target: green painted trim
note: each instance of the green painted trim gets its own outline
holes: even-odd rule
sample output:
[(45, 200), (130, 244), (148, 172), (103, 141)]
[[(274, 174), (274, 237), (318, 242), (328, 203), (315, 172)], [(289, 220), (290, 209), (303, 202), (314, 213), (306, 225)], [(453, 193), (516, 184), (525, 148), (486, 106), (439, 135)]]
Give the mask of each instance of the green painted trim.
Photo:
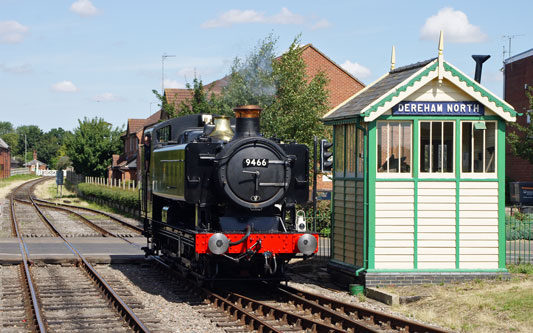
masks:
[(364, 130), (363, 143), (363, 150), (364, 148), (363, 157), (364, 167), (363, 173), (364, 177), (363, 184), (363, 244), (363, 267), (368, 269), (368, 239), (369, 203), (369, 162), (370, 158), (368, 158), (369, 154), (369, 141), (368, 139), (369, 135), (367, 130)]
[(506, 166), (505, 157), (505, 149), (506, 145), (505, 140), (506, 125), (505, 121), (500, 120), (498, 123), (498, 131), (496, 157), (498, 159), (497, 170), (499, 180), (498, 185), (498, 227), (499, 241), (498, 239), (499, 247), (499, 268), (505, 268), (506, 264), (506, 249), (505, 206), (505, 164)]
[(456, 240), (456, 251), (455, 255), (456, 267), (458, 270), (460, 267), (460, 186), (461, 164), (461, 135), (462, 131), (461, 126), (461, 120), (456, 118), (455, 129), (455, 163), (456, 185), (456, 197), (455, 210), (456, 228), (455, 232)]
[(363, 181), (364, 179), (364, 177), (333, 177), (333, 180), (341, 180), (345, 181), (343, 180), (350, 181)]
[(477, 92), (481, 94), (482, 96), (487, 98), (497, 106), (501, 108), (506, 112), (510, 114), (515, 117), (519, 114), (514, 110), (508, 106), (500, 99), (490, 93), (483, 88), (477, 83), (464, 75), (458, 71), (450, 65), (444, 61), (443, 65), (444, 69), (449, 72), (460, 80), (464, 82), (470, 87), (471, 87)]
[(381, 99), (375, 103), (365, 112), (364, 111), (364, 116), (367, 117), (378, 110), (378, 108), (383, 107), (386, 103), (391, 101), (395, 97), (399, 96), (400, 93), (406, 91), (409, 87), (413, 86), (416, 82), (421, 80), (425, 76), (429, 75), (429, 73), (434, 71), (438, 68), (438, 64), (436, 61), (434, 64), (428, 67), (420, 73), (412, 78), (405, 84), (396, 88), (395, 90), (385, 97)]
[(368, 153), (369, 151), (368, 160), (368, 167), (367, 171), (368, 183), (368, 196), (369, 200), (368, 211), (368, 268), (372, 270), (375, 266), (375, 234), (376, 202), (375, 203), (376, 192), (375, 185), (376, 181), (377, 167), (376, 163), (377, 155), (375, 147), (376, 147), (376, 122), (372, 122), (368, 124)]
[[(335, 200), (336, 182), (333, 178), (332, 197), (330, 203), (331, 216), (330, 217), (331, 225), (331, 229), (330, 236), (331, 234), (330, 254), (331, 258), (334, 258), (335, 245)], [(337, 127), (333, 126), (333, 135), (332, 142), (333, 152), (332, 175), (336, 174), (335, 173), (335, 162), (336, 158), (335, 153), (335, 146), (336, 128)]]
[(357, 123), (359, 118), (360, 118), (360, 115), (356, 115), (349, 118), (337, 120), (323, 121), (325, 125), (332, 125), (330, 126), (337, 125), (342, 125), (354, 123)]
[[(416, 178), (391, 178), (390, 179), (384, 178), (376, 179), (376, 182), (411, 182), (415, 180), (422, 182), (449, 182), (458, 180), (454, 177), (450, 178)], [(478, 179), (474, 178), (462, 178), (458, 181), (465, 182), (495, 182), (500, 179), (496, 178), (482, 178)]]
[(412, 151), (412, 155), (411, 159), (412, 165), (412, 170), (414, 185), (414, 223), (413, 227), (414, 232), (413, 261), (413, 265), (414, 269), (418, 269), (418, 182), (419, 160), (418, 156), (419, 152), (419, 122), (413, 119), (412, 124), (412, 135), (411, 139)]
[(386, 115), (382, 115), (375, 120), (395, 120), (399, 121), (404, 120), (421, 120), (425, 121), (434, 120), (443, 120), (441, 121), (450, 120), (456, 120), (458, 119), (467, 121), (470, 120), (487, 120), (485, 121), (494, 120), (499, 120), (502, 118), (498, 116), (402, 116)]
[[(346, 207), (346, 190), (347, 186), (346, 182), (344, 182), (343, 187), (343, 261), (346, 261)], [(347, 163), (346, 145), (347, 139), (347, 125), (344, 125), (343, 128), (344, 135), (343, 136), (343, 172), (344, 176), (346, 175)]]
[(367, 273), (496, 273), (509, 272), (504, 268), (500, 268), (496, 269), (367, 269)]

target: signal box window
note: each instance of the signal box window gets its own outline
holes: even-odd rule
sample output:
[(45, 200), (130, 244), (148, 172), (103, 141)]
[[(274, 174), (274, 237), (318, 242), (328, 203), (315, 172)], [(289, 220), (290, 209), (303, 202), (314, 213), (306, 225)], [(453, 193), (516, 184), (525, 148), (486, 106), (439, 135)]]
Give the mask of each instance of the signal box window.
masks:
[(454, 170), (454, 122), (430, 121), (420, 122), (420, 173), (443, 174), (453, 174)]
[(344, 161), (345, 157), (344, 144), (344, 130), (345, 132), (344, 126), (340, 125), (335, 126), (334, 151), (334, 161), (335, 175), (341, 175), (344, 170)]
[(385, 121), (381, 121), (377, 123), (377, 163), (378, 173), (385, 174), (407, 174), (411, 172), (412, 128), (411, 122)]
[(477, 122), (462, 122), (462, 172), (465, 173), (479, 174), (484, 173), (496, 173), (496, 122), (485, 122), (479, 121)]

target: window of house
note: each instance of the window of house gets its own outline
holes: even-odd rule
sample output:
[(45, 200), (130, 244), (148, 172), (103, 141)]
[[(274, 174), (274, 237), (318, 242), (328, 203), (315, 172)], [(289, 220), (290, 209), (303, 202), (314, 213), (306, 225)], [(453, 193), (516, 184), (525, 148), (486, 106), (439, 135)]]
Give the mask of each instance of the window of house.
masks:
[(496, 173), (496, 122), (475, 122), (461, 122), (462, 129), (461, 133), (462, 139), (462, 173)]
[(412, 142), (411, 138), (412, 128), (411, 122), (385, 121), (379, 121), (377, 124), (377, 163), (378, 173), (387, 174), (406, 174), (411, 172), (411, 158)]
[(420, 143), (419, 147), (420, 153), (420, 173), (443, 174), (453, 174), (454, 170), (454, 122), (448, 121), (420, 121)]
[(364, 166), (364, 131), (360, 129), (355, 130), (357, 134), (356, 151), (356, 155), (357, 169), (356, 171), (357, 177), (363, 178)]

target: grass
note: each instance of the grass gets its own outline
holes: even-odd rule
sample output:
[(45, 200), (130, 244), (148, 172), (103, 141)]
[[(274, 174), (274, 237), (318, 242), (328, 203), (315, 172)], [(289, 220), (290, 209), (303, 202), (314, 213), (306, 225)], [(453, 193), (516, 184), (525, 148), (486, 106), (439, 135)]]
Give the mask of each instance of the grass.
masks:
[(38, 176), (27, 174), (24, 174), (20, 175), (15, 175), (4, 179), (0, 179), (0, 187), (4, 187), (10, 185), (11, 183), (21, 181), (28, 180), (36, 178), (38, 178)]
[(394, 310), (417, 319), (440, 325), (455, 330), (466, 332), (533, 332), (533, 270), (532, 265), (519, 265), (508, 269), (512, 272), (521, 272), (513, 275), (510, 281), (487, 280), (474, 280), (469, 282), (440, 285), (432, 285), (386, 288), (390, 291), (401, 295), (408, 294), (428, 295), (430, 296), (414, 303), (401, 305), (393, 307)]

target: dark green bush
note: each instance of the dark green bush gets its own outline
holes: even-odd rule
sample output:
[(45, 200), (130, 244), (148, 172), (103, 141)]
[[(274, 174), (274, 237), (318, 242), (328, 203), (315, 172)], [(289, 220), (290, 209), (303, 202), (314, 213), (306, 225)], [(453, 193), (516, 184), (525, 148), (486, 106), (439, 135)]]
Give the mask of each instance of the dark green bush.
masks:
[(139, 194), (138, 190), (124, 190), (97, 185), (84, 183), (77, 184), (78, 193), (82, 196), (88, 197), (92, 197), (96, 199), (100, 199), (106, 201), (104, 202), (116, 203), (127, 208), (132, 208), (137, 209), (140, 207)]

